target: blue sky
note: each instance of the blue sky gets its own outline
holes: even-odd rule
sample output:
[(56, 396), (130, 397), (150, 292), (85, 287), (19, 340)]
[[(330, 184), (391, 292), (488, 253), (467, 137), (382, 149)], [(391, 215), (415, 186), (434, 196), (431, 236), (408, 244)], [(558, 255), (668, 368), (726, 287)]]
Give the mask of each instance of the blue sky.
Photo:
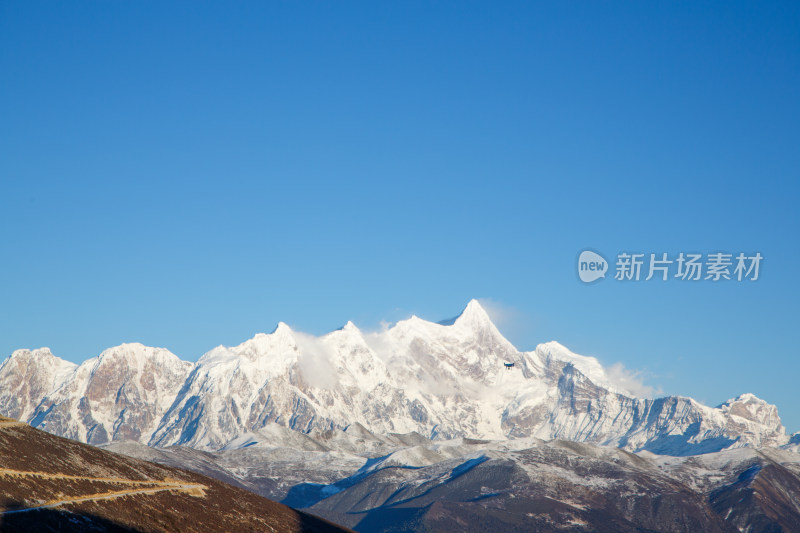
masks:
[[(789, 430), (800, 430), (798, 327), (800, 213), (800, 6), (796, 3), (618, 3), (336, 2), (138, 2), (2, 2), (0, 15), (0, 353), (47, 345), (64, 358), (79, 362), (123, 341), (162, 346), (191, 361), (217, 344), (234, 345), (282, 320), (308, 333), (325, 333), (351, 319), (366, 330), (414, 314), (434, 320), (454, 316), (472, 297), (488, 299), (508, 337), (522, 350), (554, 338), (575, 351), (641, 371), (647, 384), (713, 404), (747, 391), (776, 404)], [(759, 252), (765, 257), (758, 282), (579, 282), (576, 273), (577, 254), (589, 247), (612, 259), (619, 252)]]

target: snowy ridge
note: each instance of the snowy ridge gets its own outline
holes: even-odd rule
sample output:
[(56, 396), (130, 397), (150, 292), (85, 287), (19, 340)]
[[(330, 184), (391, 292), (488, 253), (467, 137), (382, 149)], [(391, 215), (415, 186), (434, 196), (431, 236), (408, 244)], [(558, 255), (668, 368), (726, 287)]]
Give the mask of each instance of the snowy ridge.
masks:
[(21, 420), (29, 420), (32, 416), (41, 400), (49, 393), (58, 389), (68, 380), (78, 365), (64, 360), (53, 355), (49, 348), (44, 347), (34, 350), (17, 350), (0, 365), (0, 376), (3, 376), (0, 392), (0, 404), (5, 415)]
[[(165, 349), (148, 347), (135, 343), (109, 348), (96, 357), (75, 366), (70, 375), (40, 399), (33, 413), (24, 419), (32, 425), (59, 435), (91, 443), (102, 443), (111, 440), (148, 440), (158, 422), (170, 406), (193, 364), (182, 361)], [(0, 382), (4, 382), (11, 376), (0, 370)]]
[(612, 386), (612, 380), (596, 359), (575, 354), (556, 342), (542, 343), (532, 352), (520, 352), (500, 334), (481, 305), (473, 299), (457, 318), (437, 324), (414, 316), (378, 333), (363, 333), (352, 322), (319, 338), (295, 331), (283, 322), (270, 334), (259, 334), (237, 346), (213, 348), (195, 363), (185, 363), (166, 350), (131, 344), (114, 347), (78, 366), (56, 358), (47, 349), (15, 352), (0, 367), (0, 411), (57, 434), (93, 443), (127, 440), (156, 446), (183, 445), (205, 450), (216, 450), (269, 440), (263, 432), (274, 425), (307, 434), (354, 427), (379, 435), (415, 433), (438, 440), (465, 437), (501, 440), (511, 438), (566, 439), (674, 455), (711, 452), (739, 446), (781, 446), (789, 442), (775, 407), (747, 393), (714, 409), (682, 397), (646, 399)]

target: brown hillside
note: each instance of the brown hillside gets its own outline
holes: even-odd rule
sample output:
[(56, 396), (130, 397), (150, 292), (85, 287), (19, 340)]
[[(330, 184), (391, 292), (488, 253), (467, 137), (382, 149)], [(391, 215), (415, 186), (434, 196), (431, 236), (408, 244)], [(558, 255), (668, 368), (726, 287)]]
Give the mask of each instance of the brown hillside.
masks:
[(296, 532), (306, 531), (339, 532), (345, 529), (243, 490), (204, 476), (119, 455), (40, 431), (10, 419), (0, 417), (0, 531), (90, 531), (175, 532), (255, 531)]

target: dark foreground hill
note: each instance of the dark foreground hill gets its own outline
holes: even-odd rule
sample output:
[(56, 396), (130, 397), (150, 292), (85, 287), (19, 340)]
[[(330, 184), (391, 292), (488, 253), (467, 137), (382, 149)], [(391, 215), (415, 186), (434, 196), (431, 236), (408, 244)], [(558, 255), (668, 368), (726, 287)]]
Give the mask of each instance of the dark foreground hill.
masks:
[(0, 531), (40, 531), (211, 532), (215, 531), (338, 532), (347, 530), (316, 517), (295, 510), (250, 492), (201, 475), (120, 455), (46, 433), (10, 419), (0, 417)]

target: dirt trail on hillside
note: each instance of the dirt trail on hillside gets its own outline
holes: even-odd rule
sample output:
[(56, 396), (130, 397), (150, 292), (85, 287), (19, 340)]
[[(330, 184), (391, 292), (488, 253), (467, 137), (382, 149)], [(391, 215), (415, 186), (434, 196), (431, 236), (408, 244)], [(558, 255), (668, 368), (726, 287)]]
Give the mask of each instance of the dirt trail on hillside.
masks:
[(162, 481), (152, 480), (133, 480), (122, 478), (110, 478), (67, 475), (33, 471), (24, 471), (0, 468), (0, 477), (32, 477), (40, 479), (45, 479), (69, 481), (87, 481), (139, 486), (139, 488), (115, 491), (108, 491), (100, 493), (51, 500), (37, 506), (28, 508), (0, 511), (0, 515), (18, 513), (44, 509), (49, 509), (66, 505), (91, 501), (108, 500), (131, 495), (152, 494), (167, 491), (176, 491), (183, 492), (196, 497), (204, 497), (207, 486), (200, 484), (185, 483), (178, 480), (168, 478)]
[(190, 495), (200, 497), (204, 496), (204, 491), (207, 487), (198, 484), (186, 485), (173, 484), (156, 484), (156, 487), (143, 488), (120, 491), (111, 491), (107, 492), (51, 501), (39, 506), (13, 510), (1, 511), (0, 515), (4, 515), (46, 509), (50, 509), (66, 505), (94, 501), (108, 500), (131, 495), (150, 494), (175, 490), (188, 493)]
[(16, 476), (35, 477), (41, 479), (50, 479), (99, 482), (138, 485), (179, 486), (183, 483), (179, 480), (166, 478), (164, 481), (150, 480), (133, 480), (125, 478), (103, 477), (79, 476), (36, 471), (24, 471), (4, 468), (0, 468), (0, 476)]

